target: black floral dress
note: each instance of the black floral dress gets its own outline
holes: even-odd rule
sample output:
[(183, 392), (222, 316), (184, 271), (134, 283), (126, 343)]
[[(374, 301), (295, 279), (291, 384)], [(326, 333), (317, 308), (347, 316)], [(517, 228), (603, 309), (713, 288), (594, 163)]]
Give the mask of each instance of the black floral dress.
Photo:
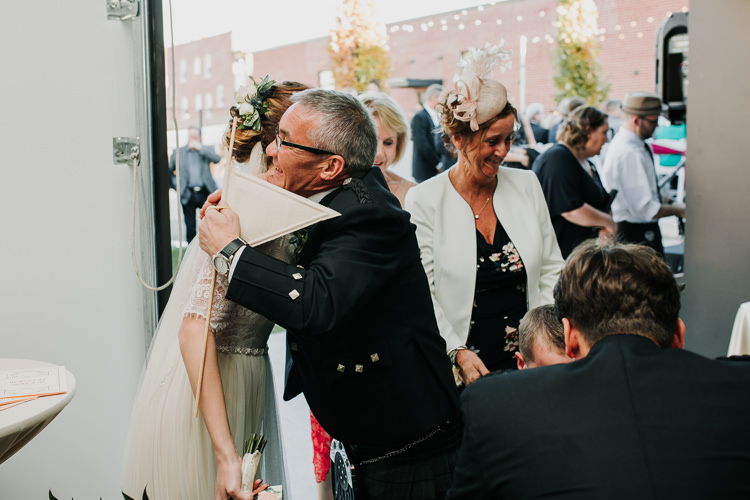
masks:
[(474, 301), (467, 346), (478, 351), (479, 356), (490, 371), (516, 368), (515, 353), (518, 349), (518, 326), (521, 319), (527, 311), (527, 274), (521, 257), (498, 219), (492, 244), (488, 243), (480, 232), (476, 230), (477, 248), (477, 274)]

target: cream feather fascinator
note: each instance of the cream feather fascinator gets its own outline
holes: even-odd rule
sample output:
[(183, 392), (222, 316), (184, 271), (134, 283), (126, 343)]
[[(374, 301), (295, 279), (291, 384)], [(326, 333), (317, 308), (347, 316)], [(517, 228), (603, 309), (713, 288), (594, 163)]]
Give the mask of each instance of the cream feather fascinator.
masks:
[(497, 45), (493, 46), (488, 43), (486, 47), (482, 49), (470, 48), (458, 64), (462, 72), (454, 77), (454, 83), (455, 93), (452, 91), (447, 103), (452, 106), (455, 119), (469, 123), (472, 131), (476, 131), (480, 125), (501, 112), (507, 103), (507, 90), (500, 82), (488, 78), (498, 66), (502, 72), (510, 68), (511, 63), (510, 58), (512, 51), (504, 49), (504, 40)]

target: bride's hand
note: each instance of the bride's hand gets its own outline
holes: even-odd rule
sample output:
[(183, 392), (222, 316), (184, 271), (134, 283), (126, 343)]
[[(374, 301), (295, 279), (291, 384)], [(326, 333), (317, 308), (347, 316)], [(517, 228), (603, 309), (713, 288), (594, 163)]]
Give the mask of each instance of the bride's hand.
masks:
[(215, 493), (215, 500), (227, 500), (229, 497), (237, 500), (251, 500), (255, 492), (241, 492), (241, 458), (236, 454), (231, 460), (218, 460)]

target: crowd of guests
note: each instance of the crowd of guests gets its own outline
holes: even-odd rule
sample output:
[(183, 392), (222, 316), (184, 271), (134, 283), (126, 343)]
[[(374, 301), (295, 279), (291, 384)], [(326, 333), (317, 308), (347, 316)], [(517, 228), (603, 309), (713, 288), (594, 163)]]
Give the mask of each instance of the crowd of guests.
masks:
[[(661, 199), (649, 143), (662, 107), (657, 96), (638, 92), (598, 109), (575, 97), (559, 103), (560, 123), (544, 124), (544, 108), (533, 104), (520, 114), (491, 70), (504, 62), (502, 50), (489, 48), (467, 53), (453, 86), (427, 88), (424, 105), (409, 125), (399, 105), (381, 89), (353, 94), (277, 83), (256, 99), (272, 102), (283, 95), (283, 107), (261, 118), (256, 136), (247, 132), (254, 156), (233, 156), (238, 163), (255, 163), (266, 181), (335, 210), (341, 216), (313, 225), (293, 240), (282, 237), (270, 248), (251, 248), (240, 237), (240, 221), (218, 192), (208, 196), (194, 250), (201, 253), (203, 270), (222, 258), (220, 307), (239, 306), (287, 330), (286, 400), (303, 393), (310, 407), (319, 499), (332, 498), (330, 440), (340, 441), (353, 467), (357, 499), (592, 498), (746, 498), (750, 492), (750, 428), (743, 421), (750, 381), (750, 365), (727, 360), (710, 360), (682, 350), (686, 327), (679, 318), (680, 290), (663, 258), (657, 219), (671, 215), (684, 216), (684, 208)], [(235, 425), (241, 410), (225, 399), (232, 378), (258, 376), (226, 369), (222, 354), (209, 355), (208, 382), (215, 391), (200, 404), (206, 428), (202, 445), (214, 458), (190, 470), (215, 491), (215, 499), (248, 499), (264, 488), (255, 482), (255, 491), (239, 490), (237, 433), (274, 427), (275, 410)], [(127, 476), (127, 494), (162, 491), (162, 498), (193, 498), (178, 471), (165, 478), (143, 463), (143, 438), (128, 447), (135, 472)], [(181, 315), (176, 327), (185, 367), (195, 366), (195, 342), (207, 319), (193, 308)], [(238, 318), (227, 316), (210, 328), (209, 350), (221, 351)], [(412, 130), (414, 183), (388, 169), (402, 157)], [(259, 357), (268, 334), (245, 320)], [(192, 373), (181, 382), (181, 390), (192, 396), (196, 384)], [(248, 355), (239, 345), (232, 345), (231, 356)], [(150, 429), (149, 439), (159, 443), (159, 429)], [(205, 283), (203, 271), (188, 281)], [(181, 356), (173, 352), (172, 372)]]

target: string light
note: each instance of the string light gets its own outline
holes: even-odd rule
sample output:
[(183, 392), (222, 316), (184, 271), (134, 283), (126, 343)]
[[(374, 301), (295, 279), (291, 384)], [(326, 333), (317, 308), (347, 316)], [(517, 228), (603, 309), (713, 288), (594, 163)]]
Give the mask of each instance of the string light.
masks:
[[(569, 26), (566, 27), (572, 41), (584, 43), (593, 38), (598, 32), (597, 22), (598, 12), (597, 8), (593, 0), (581, 0), (570, 5), (558, 5), (556, 10), (560, 19), (564, 19)], [(560, 26), (560, 21), (556, 21), (553, 25)], [(570, 43), (570, 40), (565, 42)]]
[[(607, 41), (608, 27), (597, 28), (598, 11), (594, 0), (578, 0), (566, 6), (559, 5), (555, 8), (559, 20), (552, 21), (552, 25), (557, 26), (561, 25), (559, 19), (563, 19), (575, 9), (579, 10), (575, 17), (564, 41), (566, 43), (584, 43), (591, 39), (596, 39), (602, 42)], [(436, 19), (412, 24), (391, 25), (387, 30), (391, 33), (403, 32), (412, 33), (418, 28), (420, 32), (428, 32), (432, 27), (440, 26), (442, 31), (448, 31), (450, 18)], [(655, 20), (653, 16), (649, 16), (642, 20), (633, 19), (624, 24), (614, 24), (614, 30), (617, 34), (619, 40), (626, 40), (626, 34), (623, 26), (635, 28), (641, 23), (653, 24)], [(461, 31), (471, 27), (467, 22), (460, 22), (463, 16), (467, 16), (474, 9), (463, 9), (450, 15), (456, 21), (460, 21), (454, 26)], [(555, 37), (546, 34), (542, 36), (529, 36), (531, 43), (538, 43), (545, 41), (549, 44), (558, 43)], [(494, 1), (476, 7), (476, 12), (482, 12), (500, 2)], [(642, 40), (646, 35), (642, 30), (631, 35)], [(482, 19), (474, 19), (472, 24), (476, 27), (480, 27), (484, 24)], [(540, 18), (546, 17), (548, 8), (537, 12)], [(523, 22), (524, 16), (518, 14), (515, 18), (518, 23)], [(674, 15), (674, 11), (666, 11), (664, 16), (668, 18)], [(499, 26), (503, 23), (503, 19), (497, 18), (494, 23)], [(689, 12), (688, 6), (681, 6), (681, 12)]]

